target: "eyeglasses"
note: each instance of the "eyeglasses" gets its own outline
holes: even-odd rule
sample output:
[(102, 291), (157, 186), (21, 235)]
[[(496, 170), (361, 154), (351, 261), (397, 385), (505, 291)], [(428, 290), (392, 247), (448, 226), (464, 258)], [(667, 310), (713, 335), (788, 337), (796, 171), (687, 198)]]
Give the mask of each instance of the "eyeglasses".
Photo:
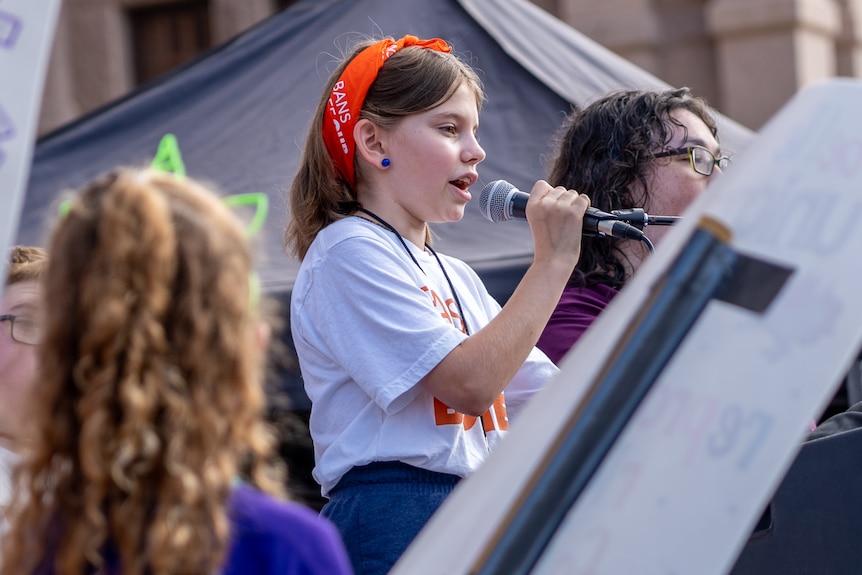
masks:
[(676, 148), (655, 154), (655, 158), (667, 157), (681, 155), (688, 155), (692, 169), (697, 173), (706, 176), (710, 176), (713, 172), (715, 165), (723, 170), (727, 168), (731, 159), (727, 156), (721, 156), (716, 158), (714, 154), (706, 148), (699, 146), (689, 146), (691, 147)]
[(0, 315), (0, 322), (6, 321), (10, 321), (10, 334), (13, 340), (17, 342), (29, 345), (36, 345), (40, 343), (42, 338), (42, 329), (40, 324), (32, 318), (23, 316), (11, 315)]

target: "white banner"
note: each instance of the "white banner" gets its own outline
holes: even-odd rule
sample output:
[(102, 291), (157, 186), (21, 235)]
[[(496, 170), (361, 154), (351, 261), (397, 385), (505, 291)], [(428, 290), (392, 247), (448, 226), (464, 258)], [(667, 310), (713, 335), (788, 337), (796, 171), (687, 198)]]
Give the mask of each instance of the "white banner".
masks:
[[(580, 418), (605, 367), (613, 367), (614, 353), (674, 261), (704, 220), (721, 222), (729, 232), (728, 246), (737, 252), (785, 267), (793, 272), (765, 311), (758, 313), (715, 299), (708, 303), (609, 450), (529, 571), (534, 574), (611, 575), (630, 573), (720, 575), (729, 572), (758, 518), (796, 455), (810, 423), (825, 408), (859, 348), (862, 337), (862, 266), (862, 229), (855, 220), (862, 203), (862, 82), (844, 79), (824, 82), (800, 92), (735, 159), (733, 167), (691, 206), (655, 252), (562, 362), (560, 375), (531, 402), (484, 465), (456, 488), (391, 573), (415, 575), (485, 573), (489, 557), (516, 546), (499, 544), (550, 466), (550, 459), (568, 430), (590, 418)], [(755, 294), (757, 286), (748, 285), (743, 295)]]
[(0, 0), (0, 252), (2, 259), (0, 270), (5, 278), (8, 253), (16, 234), (31, 164), (46, 72), (61, 0)]

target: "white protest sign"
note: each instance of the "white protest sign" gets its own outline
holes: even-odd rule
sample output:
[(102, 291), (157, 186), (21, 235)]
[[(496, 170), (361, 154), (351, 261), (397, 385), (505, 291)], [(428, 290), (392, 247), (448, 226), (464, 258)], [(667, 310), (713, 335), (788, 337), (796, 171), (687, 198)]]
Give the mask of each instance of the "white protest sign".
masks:
[(46, 72), (57, 18), (61, 0), (0, 0), (0, 252), (3, 261), (0, 270), (5, 277), (7, 254), (15, 237), (30, 168)]
[(475, 474), (461, 483), (396, 565), (392, 575), (501, 572), (486, 568), (524, 504), (568, 430), (579, 424), (598, 388), (593, 386), (657, 287), (706, 221), (717, 222), (730, 233), (729, 249), (792, 270), (764, 312), (758, 313), (715, 299), (708, 302), (578, 496), (529, 572), (539, 574), (720, 574), (729, 572), (753, 527), (796, 454), (809, 423), (826, 405), (862, 343), (862, 265), (862, 228), (854, 223), (862, 201), (862, 81), (834, 79), (803, 90), (762, 130), (732, 167), (685, 213), (654, 254), (563, 361), (560, 373), (511, 426), (510, 434)]

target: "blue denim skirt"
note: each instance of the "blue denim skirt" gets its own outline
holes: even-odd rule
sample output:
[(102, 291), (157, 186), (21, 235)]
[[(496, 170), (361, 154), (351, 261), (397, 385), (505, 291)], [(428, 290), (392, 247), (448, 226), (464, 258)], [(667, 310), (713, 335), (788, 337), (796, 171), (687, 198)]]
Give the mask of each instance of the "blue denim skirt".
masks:
[(321, 513), (335, 524), (341, 534), (356, 575), (382, 575), (386, 574), (459, 481), (461, 477), (421, 469), (399, 462), (376, 462), (368, 465), (352, 468), (329, 494), (329, 500), (323, 507)]

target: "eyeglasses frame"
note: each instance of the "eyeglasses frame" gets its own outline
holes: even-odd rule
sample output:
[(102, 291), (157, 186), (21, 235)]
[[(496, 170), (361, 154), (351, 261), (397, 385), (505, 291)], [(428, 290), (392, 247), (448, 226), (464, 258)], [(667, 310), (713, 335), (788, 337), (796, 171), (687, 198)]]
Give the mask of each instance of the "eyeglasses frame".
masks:
[(10, 321), (10, 335), (13, 341), (26, 345), (38, 345), (39, 341), (25, 341), (16, 337), (15, 334), (15, 323), (18, 318), (27, 316), (23, 316), (12, 314), (4, 314), (0, 316), (0, 322), (6, 321)]
[[(728, 167), (731, 160), (729, 156), (725, 155), (717, 157), (710, 150), (703, 146), (695, 145), (686, 147), (669, 149), (654, 155), (655, 158), (669, 157), (683, 155), (688, 155), (691, 168), (697, 173), (704, 176), (711, 176), (716, 165), (722, 170)], [(713, 159), (708, 173), (705, 173), (697, 168), (694, 156), (695, 149), (704, 151), (707, 155)]]

